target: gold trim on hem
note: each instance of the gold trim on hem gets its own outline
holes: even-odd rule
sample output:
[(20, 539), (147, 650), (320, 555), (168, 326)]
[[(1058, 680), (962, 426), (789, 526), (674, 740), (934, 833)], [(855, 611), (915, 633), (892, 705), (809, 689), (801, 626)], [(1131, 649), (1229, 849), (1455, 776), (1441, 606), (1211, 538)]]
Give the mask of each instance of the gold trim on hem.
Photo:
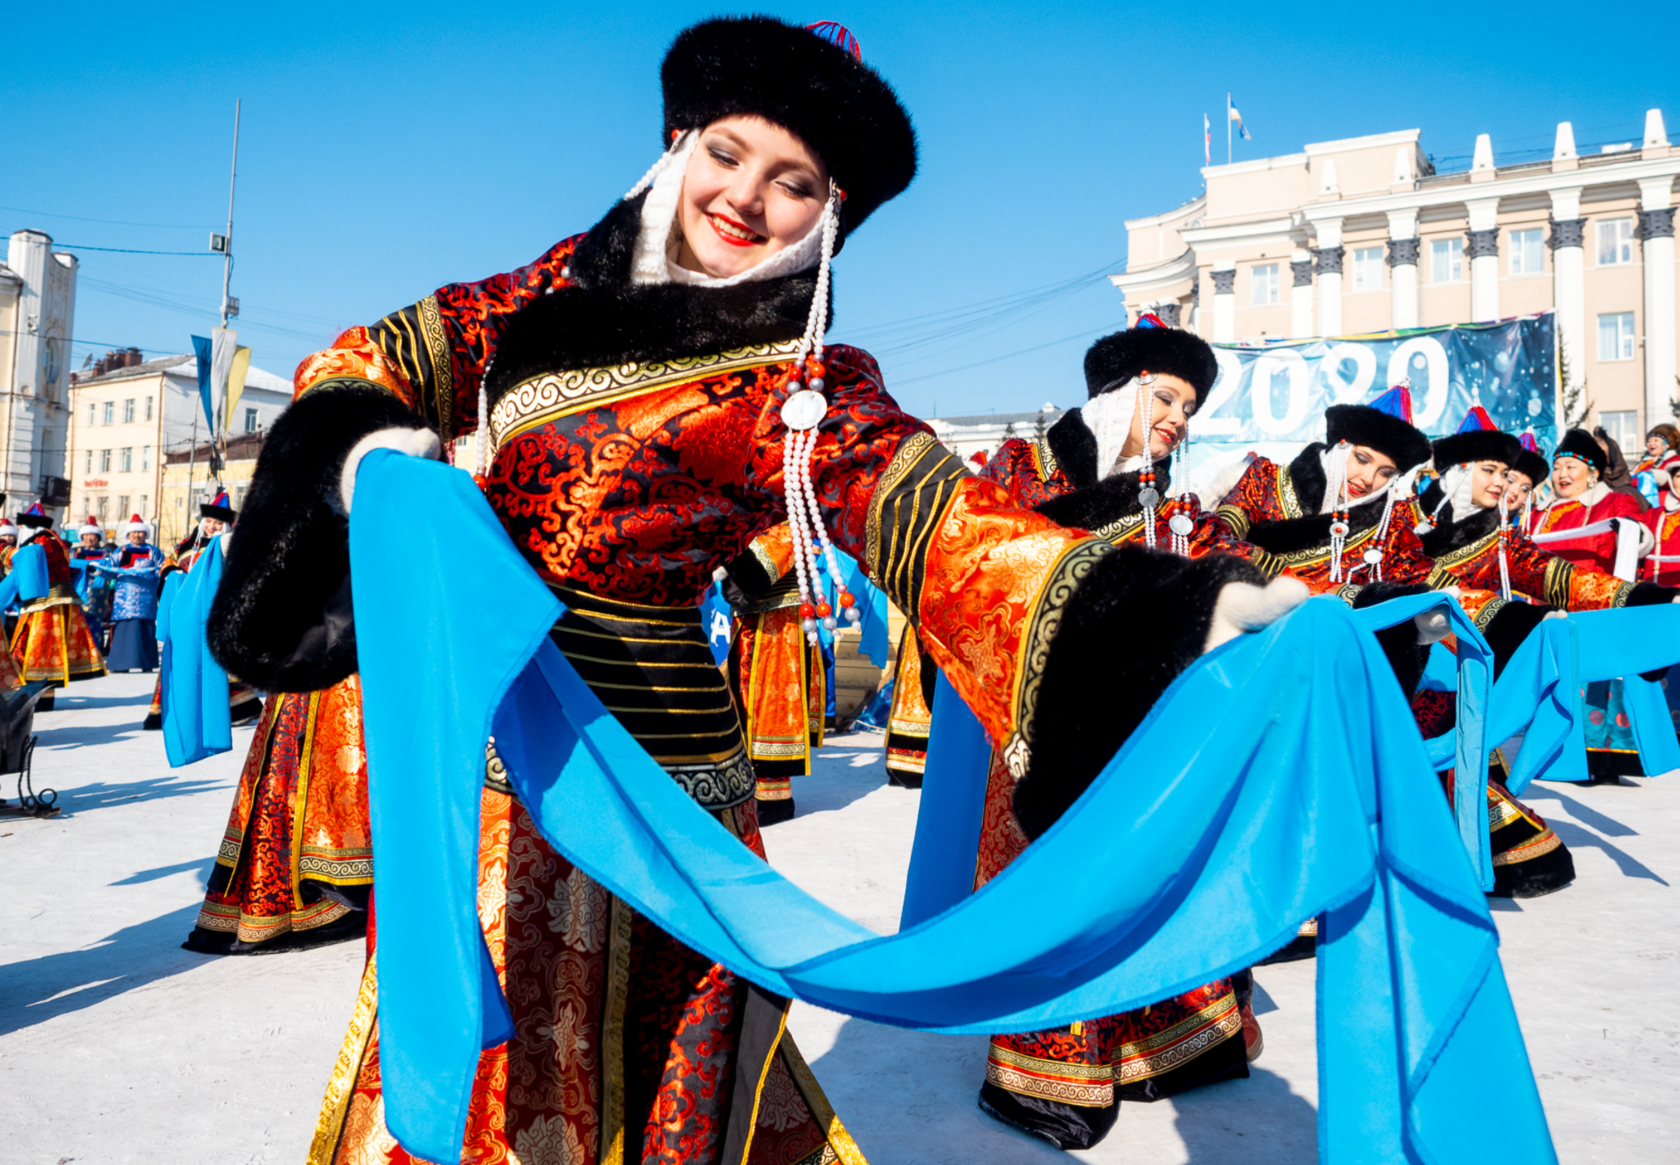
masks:
[(369, 954), (350, 1022), (326, 1089), (321, 1109), (305, 1165), (331, 1165), (341, 1137), (344, 1123), (377, 1015), (377, 980), (374, 955)]

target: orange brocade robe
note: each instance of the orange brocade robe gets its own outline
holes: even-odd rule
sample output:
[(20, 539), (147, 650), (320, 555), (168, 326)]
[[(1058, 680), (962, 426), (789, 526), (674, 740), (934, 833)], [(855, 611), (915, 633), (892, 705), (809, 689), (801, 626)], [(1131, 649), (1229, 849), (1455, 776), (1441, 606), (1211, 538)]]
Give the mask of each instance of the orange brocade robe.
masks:
[(47, 680), (60, 687), (72, 681), (100, 677), (106, 672), (103, 656), (93, 636), (73, 583), (66, 546), (52, 531), (45, 531), (31, 541), (41, 544), (47, 558), (49, 594), (25, 603), (11, 643), (11, 654), (24, 681)]
[(373, 881), (367, 779), (359, 677), (354, 675), (331, 688), (313, 693), (278, 693), (271, 697), (252, 740), (197, 923), (183, 947), (207, 954), (243, 954), (312, 947), (362, 936), (366, 925), (368, 893)]
[[(587, 370), (576, 392), (569, 371), (538, 371), (508, 386), (479, 418), (478, 389), (491, 357), (512, 368), (502, 341), (509, 320), (544, 303), (567, 307), (572, 263), (592, 262), (578, 237), (563, 241), (525, 268), (475, 283), (451, 285), (369, 327), (353, 328), (297, 369), (298, 395), (374, 387), (391, 393), (448, 441), (477, 427), (494, 449), (484, 479), (486, 499), (530, 564), (567, 603), (552, 638), (622, 724), (694, 799), (762, 857), (750, 764), (734, 705), (700, 628), (697, 604), (719, 566), (785, 518), (784, 430), (775, 417), (799, 341), (757, 344), (675, 361), (640, 360)], [(568, 864), (538, 834), (491, 764), (480, 831), (479, 919), (515, 1020), (515, 1038), (481, 1057), (462, 1157), (475, 1161), (785, 1165), (822, 1161), (863, 1162), (785, 1030), (786, 1001), (774, 999), (660, 931)], [(1053, 611), (1107, 546), (1013, 507), (998, 487), (976, 479), (887, 393), (868, 353), (837, 344), (824, 350), (829, 404), (809, 470), (826, 528), (920, 629), (924, 643), (993, 734), (1025, 756), (1035, 705), (1018, 677), (1054, 634)], [(383, 1123), (374, 978), (371, 967), (326, 1099), (310, 1162), (407, 1162)]]

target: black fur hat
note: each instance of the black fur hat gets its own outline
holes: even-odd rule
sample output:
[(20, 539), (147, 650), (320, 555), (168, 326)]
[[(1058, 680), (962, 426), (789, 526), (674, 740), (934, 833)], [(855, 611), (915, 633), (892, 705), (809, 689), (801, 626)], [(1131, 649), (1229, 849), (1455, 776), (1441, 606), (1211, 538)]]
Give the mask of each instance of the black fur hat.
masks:
[(1608, 457), (1592, 435), (1584, 429), (1575, 428), (1568, 430), (1560, 441), (1553, 455), (1553, 461), (1560, 457), (1569, 456), (1588, 463), (1594, 468), (1601, 477), (1608, 471)]
[(1429, 460), (1432, 452), (1429, 439), (1410, 423), (1411, 412), (1409, 391), (1403, 386), (1396, 386), (1386, 392), (1370, 405), (1333, 405), (1326, 410), (1327, 442), (1332, 445), (1342, 442), (1369, 447), (1393, 459), (1401, 474)]
[(1494, 460), (1508, 467), (1514, 466), (1523, 449), (1519, 438), (1498, 430), (1482, 406), (1474, 406), (1457, 433), (1434, 440), (1434, 467), (1442, 472), (1456, 465), (1486, 460)]
[(1135, 327), (1103, 337), (1092, 345), (1085, 356), (1084, 369), (1090, 399), (1118, 387), (1145, 371), (1179, 377), (1196, 389), (1199, 398), (1205, 398), (1218, 375), (1217, 361), (1209, 344), (1193, 333), (1179, 328), (1141, 323)]
[(1524, 448), (1519, 453), (1516, 461), (1511, 465), (1511, 469), (1528, 477), (1532, 485), (1536, 486), (1550, 475), (1550, 467), (1543, 457)]
[(804, 29), (769, 16), (717, 18), (701, 22), (678, 34), (661, 68), (666, 146), (676, 131), (699, 129), (730, 115), (758, 115), (791, 131), (818, 153), (845, 195), (841, 218), (842, 232), (855, 229), (878, 207), (905, 190), (918, 169), (916, 140), (910, 117), (887, 82), (863, 62), (849, 33), (835, 25)]

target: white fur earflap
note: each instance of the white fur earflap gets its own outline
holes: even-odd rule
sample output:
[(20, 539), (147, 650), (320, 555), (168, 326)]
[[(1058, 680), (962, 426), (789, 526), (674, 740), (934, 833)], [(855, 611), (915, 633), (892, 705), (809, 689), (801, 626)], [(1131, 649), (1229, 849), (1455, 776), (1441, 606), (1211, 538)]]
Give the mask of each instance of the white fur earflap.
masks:
[(1227, 584), (1220, 590), (1204, 649), (1210, 651), (1243, 633), (1260, 630), (1298, 606), (1310, 596), (1310, 590), (1303, 581), (1291, 577), (1281, 577), (1262, 587), (1240, 582)]
[(341, 472), (339, 502), (346, 516), (350, 513), (357, 473), (361, 460), (375, 449), (390, 449), (412, 456), (441, 461), (442, 451), (440, 440), (432, 430), (423, 428), (390, 428), (373, 432), (358, 441), (347, 456)]

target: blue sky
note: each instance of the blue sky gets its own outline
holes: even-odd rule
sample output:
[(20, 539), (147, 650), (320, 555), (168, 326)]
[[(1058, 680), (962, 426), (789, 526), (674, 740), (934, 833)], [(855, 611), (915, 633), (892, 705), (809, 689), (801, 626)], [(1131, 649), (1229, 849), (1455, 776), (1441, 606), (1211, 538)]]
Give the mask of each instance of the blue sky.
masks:
[[(1416, 127), (1443, 169), (1466, 167), (1476, 133), (1489, 132), (1501, 161), (1549, 148), (1556, 121), (1573, 120), (1580, 144), (1637, 138), (1646, 108), (1661, 107), (1680, 142), (1680, 72), (1672, 57), (1680, 10), (1663, 4), (1597, 14), (1574, 6), (1325, 4), (1164, 6), (983, 4), (822, 3), (756, 7), (796, 21), (845, 22), (912, 111), (923, 147), (919, 180), (856, 234), (837, 263), (835, 339), (861, 343), (880, 357), (890, 390), (914, 413), (947, 416), (1079, 403), (1084, 347), (1123, 321), (1120, 295), (1101, 276), (1125, 262), (1124, 219), (1167, 210), (1200, 193), (1201, 114), (1214, 117), (1216, 162), (1225, 150), (1219, 119), (1229, 89), (1255, 137), (1236, 146), (1237, 159), (1293, 152), (1306, 142)], [(0, 163), (0, 231), (42, 228), (63, 244), (199, 253), (224, 220), (234, 97), (244, 98), (233, 285), (255, 365), (282, 374), (348, 324), (368, 322), (448, 281), (477, 278), (527, 262), (561, 237), (588, 228), (642, 173), (661, 149), (657, 66), (667, 42), (687, 22), (731, 8), (677, 2), (593, 6), (509, 2), (481, 11), (467, 4), (35, 5), (9, 17), (0, 98), (10, 132)], [(219, 258), (82, 251), (74, 362), (112, 345), (178, 353), (214, 323), (221, 273)]]

